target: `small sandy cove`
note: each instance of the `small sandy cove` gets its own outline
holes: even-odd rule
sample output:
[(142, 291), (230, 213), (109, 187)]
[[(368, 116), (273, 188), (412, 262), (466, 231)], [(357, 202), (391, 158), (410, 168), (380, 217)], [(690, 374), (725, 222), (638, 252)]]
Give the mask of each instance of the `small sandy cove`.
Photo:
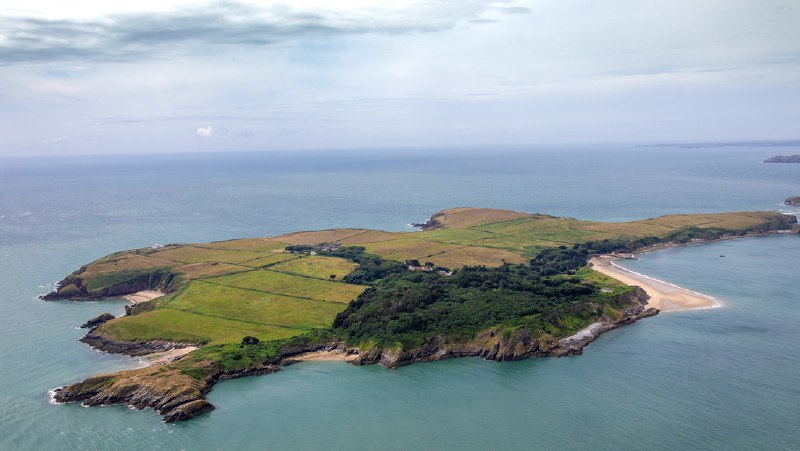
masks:
[[(190, 347), (177, 348), (166, 351), (153, 353), (142, 356), (144, 365), (147, 366), (161, 365), (169, 363), (199, 348), (195, 346), (188, 346)], [(144, 290), (123, 297), (134, 304), (148, 301), (164, 295), (164, 292), (153, 290)]]
[(354, 360), (358, 357), (358, 354), (348, 354), (346, 351), (338, 350), (325, 350), (308, 352), (291, 357), (291, 360), (304, 361), (343, 361), (350, 362)]
[(135, 304), (151, 300), (164, 295), (164, 293), (160, 291), (149, 290), (140, 291), (123, 297), (127, 300)]
[(628, 285), (640, 286), (650, 297), (648, 305), (664, 312), (714, 308), (722, 305), (717, 299), (656, 279), (625, 269), (614, 263), (615, 257), (603, 256), (589, 260), (593, 269)]
[(195, 346), (188, 346), (190, 347), (172, 349), (168, 351), (158, 352), (142, 356), (147, 360), (143, 360), (144, 366), (151, 366), (167, 364), (173, 362), (176, 358), (182, 357), (199, 348)]

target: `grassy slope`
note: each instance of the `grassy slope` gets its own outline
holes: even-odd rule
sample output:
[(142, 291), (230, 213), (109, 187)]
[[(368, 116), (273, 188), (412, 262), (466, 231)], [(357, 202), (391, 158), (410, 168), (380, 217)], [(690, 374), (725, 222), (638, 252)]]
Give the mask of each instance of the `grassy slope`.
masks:
[[(545, 248), (596, 240), (650, 236), (663, 237), (690, 228), (736, 231), (759, 229), (778, 220), (777, 213), (748, 212), (701, 215), (675, 215), (623, 223), (601, 223), (499, 210), (462, 208), (443, 211), (434, 216), (439, 227), (416, 233), (396, 233), (358, 229), (339, 229), (288, 234), (275, 238), (255, 238), (178, 246), (174, 245), (163, 249), (142, 249), (112, 254), (88, 265), (76, 277), (91, 291), (109, 287), (150, 271), (170, 271), (176, 275), (181, 290), (153, 303), (156, 310), (111, 321), (98, 330), (105, 335), (120, 340), (167, 339), (200, 343), (238, 342), (245, 334), (265, 339), (286, 337), (330, 325), (334, 317), (363, 291), (365, 287), (338, 282), (356, 266), (345, 259), (319, 256), (304, 256), (282, 252), (286, 244), (315, 244), (337, 241), (347, 245), (362, 245), (370, 252), (392, 260), (417, 259), (452, 268), (468, 265), (500, 266), (503, 262), (521, 263)], [(611, 283), (590, 273), (583, 276), (595, 282)]]

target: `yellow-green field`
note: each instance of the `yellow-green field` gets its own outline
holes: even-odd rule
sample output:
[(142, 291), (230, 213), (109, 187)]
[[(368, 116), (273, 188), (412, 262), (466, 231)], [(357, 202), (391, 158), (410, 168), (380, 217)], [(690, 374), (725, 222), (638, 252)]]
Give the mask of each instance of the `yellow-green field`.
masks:
[(301, 334), (307, 329), (274, 326), (253, 322), (227, 319), (166, 308), (162, 308), (157, 310), (120, 318), (106, 323), (99, 327), (97, 331), (107, 337), (122, 341), (167, 340), (204, 344), (238, 342), (245, 336), (253, 336), (263, 339), (285, 338)]
[(341, 303), (319, 301), (264, 292), (255, 292), (251, 289), (243, 289), (213, 284), (205, 281), (198, 281), (166, 303), (165, 308), (231, 320), (239, 320), (266, 325), (307, 329), (318, 327), (326, 327), (343, 308)]
[(366, 287), (359, 285), (353, 285), (325, 280), (288, 274), (265, 269), (234, 274), (227, 276), (205, 279), (207, 283), (251, 290), (268, 293), (327, 302), (347, 303), (356, 298)]
[(200, 245), (196, 245), (206, 248), (246, 251), (254, 251), (261, 252), (279, 250), (283, 249), (287, 243), (284, 243), (271, 238), (247, 238), (243, 239), (238, 239), (214, 242)]
[(185, 280), (191, 280), (200, 278), (211, 277), (240, 272), (248, 270), (249, 268), (241, 266), (223, 263), (213, 262), (203, 262), (175, 267), (175, 271), (183, 275)]
[(287, 253), (274, 253), (272, 254), (245, 261), (239, 264), (252, 268), (257, 268), (275, 265), (276, 264), (290, 260), (300, 258), (300, 255)]
[(238, 263), (262, 257), (263, 253), (252, 251), (246, 251), (215, 249), (191, 246), (182, 246), (157, 252), (150, 255), (153, 257), (183, 263), (214, 262), (229, 263)]
[(359, 265), (343, 259), (316, 255), (317, 256), (308, 256), (301, 258), (296, 258), (273, 265), (268, 269), (275, 271), (315, 278), (327, 280), (334, 276), (334, 280), (339, 280), (354, 270)]
[[(243, 271), (229, 276), (203, 278), (191, 281), (183, 290), (169, 296), (157, 310), (114, 320), (103, 325), (99, 332), (118, 340), (146, 340), (159, 339), (203, 343), (221, 343), (240, 340), (248, 334), (262, 339), (281, 338), (295, 335), (311, 329), (329, 326), (337, 314), (345, 308), (348, 302), (356, 298), (366, 287), (261, 269)], [(320, 260), (321, 267), (326, 273), (338, 269), (342, 275), (344, 268), (353, 268), (352, 263), (339, 259), (325, 257)], [(309, 268), (320, 259), (305, 257), (295, 261), (309, 260)]]

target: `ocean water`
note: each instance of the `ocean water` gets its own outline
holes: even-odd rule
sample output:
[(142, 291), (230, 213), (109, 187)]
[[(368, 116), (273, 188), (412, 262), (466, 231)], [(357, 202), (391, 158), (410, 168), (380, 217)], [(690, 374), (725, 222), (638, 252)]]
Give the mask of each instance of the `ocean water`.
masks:
[(728, 241), (659, 251), (625, 264), (630, 268), (717, 297), (726, 304), (720, 309), (664, 314), (606, 334), (576, 357), (503, 363), (464, 359), (409, 366), (392, 372), (378, 366), (358, 367), (339, 362), (310, 362), (291, 366), (276, 374), (222, 382), (208, 396), (218, 410), (183, 424), (164, 425), (156, 413), (119, 406), (99, 408), (49, 404), (47, 390), (91, 375), (133, 367), (138, 359), (97, 353), (76, 341), (83, 333), (76, 326), (101, 312), (122, 313), (124, 301), (75, 303), (37, 301), (53, 283), (82, 264), (114, 251), (161, 242), (195, 242), (346, 226), (401, 230), (441, 209), (459, 206), (486, 206), (596, 220), (621, 221), (684, 212), (788, 209), (779, 205), (785, 197), (800, 194), (800, 165), (766, 165), (759, 162), (774, 154), (796, 153), (796, 149), (764, 148), (685, 149), (613, 145), (483, 149), (437, 149), (158, 156), (79, 157), (0, 160), (0, 449), (487, 449), (798, 449), (800, 441), (795, 425), (800, 424), (800, 297), (796, 294), (800, 236), (786, 235)]

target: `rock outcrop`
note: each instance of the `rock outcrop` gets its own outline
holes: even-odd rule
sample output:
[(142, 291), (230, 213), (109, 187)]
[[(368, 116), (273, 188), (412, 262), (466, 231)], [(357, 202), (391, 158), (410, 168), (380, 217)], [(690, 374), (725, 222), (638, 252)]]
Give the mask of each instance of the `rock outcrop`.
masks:
[(441, 213), (436, 213), (431, 218), (424, 222), (420, 223), (411, 223), (410, 225), (413, 227), (418, 228), (424, 231), (427, 230), (432, 230), (437, 229), (442, 227), (442, 224), (437, 220), (437, 216), (441, 216)]
[(84, 328), (89, 328), (93, 329), (102, 324), (115, 318), (115, 316), (109, 313), (104, 313), (100, 315), (87, 321), (79, 327)]
[(109, 375), (96, 376), (77, 383), (55, 389), (53, 393), (53, 401), (63, 403), (83, 401), (84, 406), (96, 406), (120, 404), (126, 404), (137, 409), (151, 408), (162, 415), (165, 422), (183, 421), (213, 410), (214, 406), (206, 400), (205, 395), (218, 380), (275, 372), (279, 370), (279, 366), (266, 364), (243, 370), (226, 372), (219, 369), (209, 361), (202, 369), (208, 376), (197, 379), (192, 377), (191, 373), (173, 365), (135, 369)]
[[(218, 380), (273, 373), (280, 370), (281, 366), (294, 363), (293, 355), (322, 350), (339, 350), (346, 354), (358, 354), (352, 363), (358, 365), (381, 364), (390, 369), (414, 363), (461, 357), (481, 357), (488, 360), (507, 361), (536, 357), (560, 356), (581, 354), (585, 347), (603, 333), (656, 314), (658, 310), (646, 307), (648, 295), (636, 286), (622, 301), (628, 308), (613, 318), (604, 316), (574, 335), (559, 340), (546, 334), (535, 334), (524, 328), (508, 331), (493, 329), (483, 331), (467, 342), (452, 341), (440, 336), (429, 339), (422, 346), (412, 349), (371, 348), (365, 350), (347, 347), (345, 343), (335, 340), (300, 342), (284, 346), (272, 357), (245, 369), (223, 370), (216, 362), (204, 361), (190, 365), (170, 364), (125, 371), (110, 375), (97, 376), (54, 390), (53, 400), (60, 403), (81, 401), (88, 406), (126, 404), (138, 409), (152, 408), (162, 415), (165, 422), (183, 421), (213, 410), (214, 406), (204, 398)], [(104, 337), (93, 330), (80, 340), (103, 351), (139, 355), (187, 346), (187, 344), (168, 341), (121, 342)]]
[(58, 282), (55, 290), (39, 297), (44, 300), (60, 300), (64, 299), (75, 300), (98, 299), (117, 297), (135, 293), (144, 290), (158, 290), (168, 293), (178, 289), (178, 277), (169, 270), (156, 268), (152, 270), (137, 272), (111, 285), (97, 289), (89, 289), (83, 275), (86, 270), (86, 265)]
[(784, 202), (784, 204), (788, 206), (800, 206), (800, 196), (795, 196), (787, 198)]
[(124, 354), (132, 356), (139, 356), (153, 353), (166, 351), (178, 348), (183, 348), (197, 345), (194, 343), (187, 343), (165, 340), (121, 341), (114, 340), (92, 330), (78, 341), (104, 352)]

